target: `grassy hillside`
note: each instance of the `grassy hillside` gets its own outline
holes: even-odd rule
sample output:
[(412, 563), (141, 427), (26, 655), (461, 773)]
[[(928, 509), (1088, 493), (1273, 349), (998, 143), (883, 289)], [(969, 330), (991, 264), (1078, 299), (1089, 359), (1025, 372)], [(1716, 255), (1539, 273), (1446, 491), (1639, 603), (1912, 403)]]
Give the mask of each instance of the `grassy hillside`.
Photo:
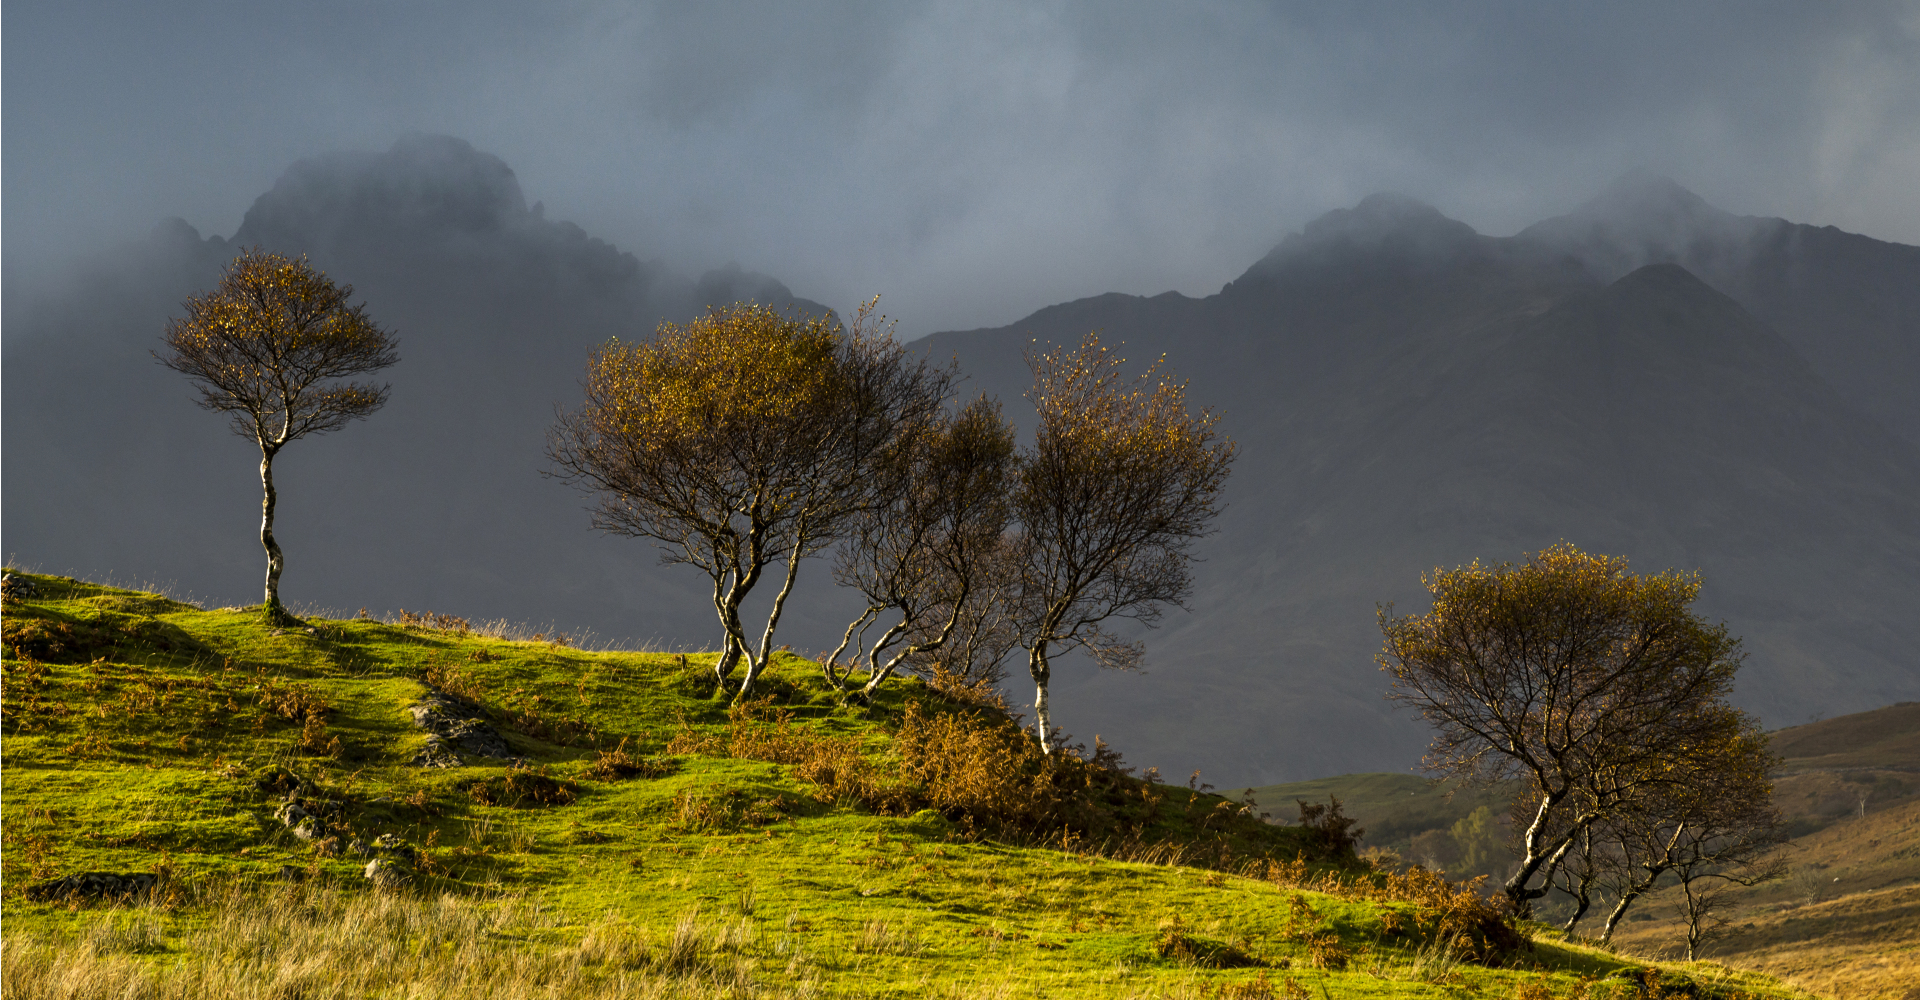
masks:
[[(1776, 975), (1799, 986), (1837, 995), (1904, 999), (1920, 975), (1920, 833), (1920, 703), (1905, 703), (1776, 731), (1770, 738), (1784, 761), (1775, 775), (1775, 797), (1793, 838), (1783, 850), (1794, 874), (1784, 881), (1735, 891), (1726, 934), (1705, 952), (1717, 962)], [(1276, 816), (1294, 815), (1294, 800), (1324, 801), (1334, 795), (1366, 831), (1365, 844), (1393, 850), (1410, 861), (1424, 860), (1419, 846), (1451, 832), (1480, 807), (1505, 817), (1505, 792), (1481, 789), (1457, 790), (1412, 775), (1357, 774), (1239, 791)], [(1684, 931), (1672, 893), (1655, 893), (1631, 910), (1615, 940), (1621, 953), (1664, 958), (1684, 954)], [(1459, 854), (1440, 859), (1454, 877), (1491, 871), (1505, 875), (1512, 855), (1500, 849), (1491, 863), (1477, 866)], [(1555, 903), (1542, 905), (1542, 916), (1565, 915)]]
[(1491, 789), (1453, 786), (1408, 774), (1355, 774), (1238, 790), (1228, 793), (1237, 799), (1250, 798), (1274, 818), (1292, 820), (1298, 813), (1298, 801), (1325, 804), (1330, 797), (1339, 799), (1346, 815), (1354, 818), (1365, 832), (1364, 844), (1392, 850), (1411, 861), (1424, 861), (1413, 842), (1416, 836), (1431, 831), (1445, 831), (1483, 807), (1500, 820), (1506, 819), (1513, 792), (1505, 787)]
[[(1776, 799), (1796, 835), (1784, 850), (1794, 872), (1787, 880), (1733, 892), (1726, 937), (1714, 944), (1710, 954), (1728, 964), (1767, 972), (1799, 985), (1840, 996), (1908, 998), (1920, 975), (1920, 704), (1902, 703), (1873, 711), (1834, 718), (1773, 733), (1774, 746), (1785, 759), (1776, 780)], [(1679, 931), (1674, 900), (1656, 895), (1624, 924), (1618, 940), (1623, 952), (1657, 956), (1672, 954)]]
[[(1417, 873), (1387, 876), (1342, 860), (1305, 829), (1263, 825), (1226, 798), (1126, 776), (1101, 748), (1048, 762), (994, 710), (904, 681), (871, 706), (844, 705), (804, 659), (781, 657), (766, 679), (767, 700), (743, 708), (712, 696), (708, 657), (581, 650), (476, 633), (456, 619), (311, 621), (308, 628), (269, 629), (256, 609), (205, 610), (160, 597), (48, 577), (25, 577), (39, 592), (6, 601), (4, 630), (3, 971), (6, 996), (304, 997), (553, 995), (824, 996), (1500, 997), (1801, 996), (1769, 980), (1708, 964), (1657, 965), (1516, 934), (1467, 893)], [(431, 690), (442, 692), (439, 739), (414, 723)]]

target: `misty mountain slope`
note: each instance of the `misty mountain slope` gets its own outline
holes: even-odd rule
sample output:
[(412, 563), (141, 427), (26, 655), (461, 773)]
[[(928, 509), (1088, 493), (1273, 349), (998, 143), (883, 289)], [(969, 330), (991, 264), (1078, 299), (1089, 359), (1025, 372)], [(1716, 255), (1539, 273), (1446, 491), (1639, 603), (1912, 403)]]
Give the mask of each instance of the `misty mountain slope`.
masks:
[(509, 167), (457, 140), (416, 135), (381, 153), (327, 155), (298, 163), (252, 206), (233, 238), (205, 238), (176, 219), (144, 243), (107, 253), (69, 293), (34, 303), (8, 297), (5, 379), (5, 548), (10, 557), (56, 572), (176, 584), (182, 591), (223, 602), (257, 601), (265, 562), (257, 542), (259, 495), (255, 446), (228, 433), (223, 418), (196, 408), (189, 384), (150, 356), (182, 299), (213, 287), (225, 262), (245, 245), (310, 256), (336, 280), (351, 283), (375, 320), (398, 333), (402, 361), (380, 375), (394, 386), (386, 408), (331, 435), (300, 440), (275, 462), (288, 600), (346, 609), (405, 607), (595, 629), (610, 636), (702, 644), (717, 628), (687, 570), (658, 570), (652, 546), (591, 532), (582, 497), (538, 475), (556, 406), (575, 405), (588, 349), (608, 338), (647, 336), (661, 318), (686, 319), (704, 305), (748, 298), (820, 311), (772, 279), (731, 267), (689, 280), (528, 208)]
[(1700, 568), (1706, 579), (1699, 610), (1728, 622), (1752, 652), (1738, 698), (1777, 724), (1832, 703), (1836, 712), (1897, 700), (1918, 688), (1910, 652), (1920, 598), (1920, 454), (1848, 405), (1781, 336), (1677, 266), (1643, 268), (1608, 286), (1525, 241), (1490, 239), (1404, 203), (1364, 205), (1313, 225), (1214, 297), (1190, 301), (1156, 333), (1153, 301), (1104, 296), (998, 331), (937, 335), (927, 349), (1007, 380), (981, 386), (1009, 397), (1025, 386), (1007, 355), (1030, 338), (1069, 340), (1095, 325), (1169, 357), (1198, 405), (1216, 405), (1241, 449), (1217, 535), (1201, 545), (1190, 616), (1174, 613), (1149, 641), (1149, 672), (1140, 677), (1067, 670), (1056, 683), (1058, 714), (1069, 731), (1106, 734), (1140, 762), (1201, 768), (1218, 779), (1304, 777), (1363, 767), (1398, 771), (1415, 760), (1426, 734), (1383, 702), (1374, 606), (1384, 600), (1422, 611), (1421, 572), (1476, 560), (1505, 561), (1565, 539), (1593, 551), (1630, 556), (1639, 572)]
[(1854, 404), (1915, 444), (1920, 444), (1920, 292), (1920, 247), (1888, 243), (1829, 227), (1803, 225), (1776, 218), (1742, 217), (1720, 210), (1665, 177), (1634, 172), (1571, 214), (1539, 222), (1519, 234), (1519, 240), (1571, 255), (1607, 281), (1648, 263), (1677, 262), (1781, 332), (1810, 362), (1816, 371)]

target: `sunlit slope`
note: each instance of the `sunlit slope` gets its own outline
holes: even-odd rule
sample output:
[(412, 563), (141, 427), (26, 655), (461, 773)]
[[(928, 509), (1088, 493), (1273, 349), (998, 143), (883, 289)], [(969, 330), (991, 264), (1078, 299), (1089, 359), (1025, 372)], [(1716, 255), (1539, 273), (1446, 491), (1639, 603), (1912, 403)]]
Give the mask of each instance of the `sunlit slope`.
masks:
[[(659, 995), (1236, 996), (1381, 996), (1508, 995), (1532, 984), (1564, 996), (1585, 976), (1635, 996), (1649, 966), (1548, 943), (1503, 945), (1469, 898), (1413, 876), (1385, 879), (1339, 864), (1296, 863), (1321, 850), (1310, 831), (1259, 824), (1224, 798), (1065, 765), (1046, 788), (1023, 791), (972, 766), (1014, 759), (990, 709), (973, 709), (912, 682), (891, 687), (874, 707), (843, 706), (807, 661), (783, 657), (769, 673), (767, 702), (743, 713), (710, 696), (705, 657), (581, 650), (464, 632), (458, 622), (309, 621), (311, 629), (268, 629), (256, 609), (205, 610), (150, 595), (37, 576), (38, 595), (6, 602), (4, 863), (7, 991), (32, 996), (52, 974), (120, 995), (135, 980), (152, 996), (358, 995), (424, 989), (452, 995), (485, 987), (576, 997), (645, 990)], [(429, 742), (411, 715), (431, 685), (471, 699), (517, 761), (468, 755), (459, 767), (409, 767)], [(116, 911), (105, 900), (46, 894), (56, 878), (86, 872), (161, 875), (163, 892)], [(1675, 966), (1660, 970), (1667, 982), (1694, 981), (1710, 996), (1789, 995), (1764, 981)], [(929, 759), (1008, 799), (993, 808), (925, 769)], [(948, 720), (976, 751), (943, 757), (927, 720)], [(370, 859), (394, 866), (406, 881), (378, 890), (363, 876)], [(1060, 806), (1049, 821), (1021, 824), (1017, 808), (1046, 799)]]

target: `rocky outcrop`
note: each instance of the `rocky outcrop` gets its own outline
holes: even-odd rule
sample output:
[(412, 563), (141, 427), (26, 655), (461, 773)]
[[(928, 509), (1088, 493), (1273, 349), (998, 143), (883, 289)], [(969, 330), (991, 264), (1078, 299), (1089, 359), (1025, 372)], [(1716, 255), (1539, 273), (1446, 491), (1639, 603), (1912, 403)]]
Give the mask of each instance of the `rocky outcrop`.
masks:
[(426, 742), (409, 763), (416, 767), (456, 767), (464, 764), (461, 754), (477, 757), (499, 759), (515, 763), (521, 762), (498, 731), (480, 718), (481, 711), (475, 703), (429, 687), (426, 696), (408, 708), (416, 725), (430, 733)]
[(74, 898), (103, 899), (123, 899), (148, 895), (161, 881), (160, 875), (152, 873), (85, 872), (31, 885), (24, 890), (25, 898), (34, 901), (53, 901)]

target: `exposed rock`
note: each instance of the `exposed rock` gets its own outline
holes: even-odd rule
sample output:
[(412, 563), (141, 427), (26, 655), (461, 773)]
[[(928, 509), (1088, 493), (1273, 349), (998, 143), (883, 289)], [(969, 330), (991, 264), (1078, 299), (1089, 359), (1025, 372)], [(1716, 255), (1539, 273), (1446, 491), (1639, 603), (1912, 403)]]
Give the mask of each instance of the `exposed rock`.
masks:
[(160, 876), (152, 873), (130, 873), (86, 872), (28, 886), (24, 891), (25, 898), (35, 901), (50, 901), (75, 897), (88, 898), (120, 899), (146, 894), (159, 884)]
[(348, 853), (360, 856), (368, 856), (374, 854), (374, 848), (362, 839), (354, 838), (347, 844), (346, 849)]
[(368, 853), (375, 851), (390, 855), (396, 860), (407, 865), (413, 864), (418, 857), (415, 849), (398, 836), (387, 832), (375, 838)]
[(425, 697), (408, 708), (418, 726), (429, 732), (426, 743), (410, 762), (411, 767), (454, 767), (464, 764), (459, 752), (474, 756), (518, 762), (519, 758), (496, 730), (480, 718), (480, 708), (473, 703), (430, 687)]
[(23, 599), (31, 599), (38, 595), (38, 588), (35, 582), (29, 579), (11, 574), (0, 575), (0, 599), (10, 600)]
[(363, 870), (363, 876), (377, 887), (386, 888), (397, 888), (411, 881), (413, 873), (409, 866), (396, 860), (380, 858), (370, 861)]

